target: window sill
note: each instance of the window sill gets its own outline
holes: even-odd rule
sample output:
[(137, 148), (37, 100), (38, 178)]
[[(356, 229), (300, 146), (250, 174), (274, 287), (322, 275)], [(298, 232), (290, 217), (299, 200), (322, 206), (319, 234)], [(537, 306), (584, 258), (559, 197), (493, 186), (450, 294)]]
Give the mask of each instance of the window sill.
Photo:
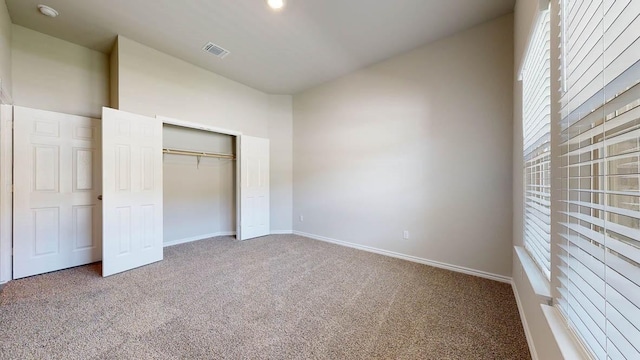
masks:
[(564, 359), (583, 359), (587, 360), (592, 358), (585, 349), (581, 346), (579, 341), (571, 330), (568, 328), (564, 319), (556, 307), (542, 304), (541, 306), (542, 310)]
[(526, 276), (533, 290), (539, 301), (542, 311), (560, 351), (564, 359), (592, 359), (589, 355), (576, 336), (568, 327), (564, 318), (553, 304), (553, 300), (550, 289), (550, 282), (543, 274), (533, 260), (524, 247), (516, 246), (514, 248)]
[(550, 288), (550, 282), (542, 273), (524, 248), (519, 246), (515, 246), (515, 251), (523, 268), (527, 278), (540, 302), (542, 304), (552, 305), (553, 303)]

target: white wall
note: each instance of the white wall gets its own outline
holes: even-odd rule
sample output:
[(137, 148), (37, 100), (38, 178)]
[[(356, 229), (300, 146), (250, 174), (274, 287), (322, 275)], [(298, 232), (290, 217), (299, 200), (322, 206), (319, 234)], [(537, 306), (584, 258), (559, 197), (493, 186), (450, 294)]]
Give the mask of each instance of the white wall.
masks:
[(278, 199), (275, 201), (271, 201), (270, 214), (287, 214), (290, 216), (284, 216), (280, 215), (271, 217), (271, 232), (289, 232), (293, 229), (292, 220), (293, 192), (293, 128), (292, 97), (284, 95), (271, 95), (269, 98), (269, 115), (268, 130), (270, 141), (270, 149), (272, 153), (270, 164), (270, 195), (271, 199)]
[(12, 24), (5, 1), (0, 1), (0, 78), (1, 82), (0, 87), (0, 91), (6, 95), (11, 96), (12, 87), (11, 60), (11, 40)]
[[(198, 239), (235, 232), (235, 163), (229, 160), (210, 158), (201, 158), (199, 166), (196, 157), (164, 154), (163, 162), (164, 243), (173, 243), (191, 239)], [(163, 147), (168, 148), (231, 154), (235, 153), (235, 137), (231, 136), (180, 127), (169, 126), (165, 125), (163, 133)]]
[(286, 144), (289, 140), (286, 134), (291, 132), (290, 118), (291, 108), (290, 96), (274, 97), (167, 55), (123, 37), (118, 36), (118, 104), (120, 110), (151, 116), (159, 115), (239, 132), (248, 135), (271, 139), (271, 178), (278, 180), (271, 184), (271, 222), (273, 230), (292, 230), (279, 228), (291, 224), (291, 207), (290, 186), (287, 182), (291, 171), (286, 161), (292, 157), (291, 147)]
[(119, 64), (119, 106), (121, 110), (149, 116), (161, 115), (167, 117), (195, 122), (241, 132), (248, 135), (266, 138), (268, 134), (268, 95), (259, 91), (190, 64), (123, 37), (118, 36)]
[[(515, 43), (514, 62), (514, 87), (513, 148), (513, 237), (513, 246), (523, 246), (523, 222), (524, 214), (523, 193), (524, 189), (523, 178), (523, 155), (522, 116), (522, 83), (518, 79), (520, 69), (539, 8), (540, 0), (518, 0), (515, 7), (514, 20)], [(518, 257), (513, 255), (513, 281), (524, 322), (528, 330), (530, 345), (533, 351), (539, 359), (563, 359), (562, 355), (540, 306), (541, 302), (531, 286)], [(552, 58), (558, 56), (552, 42)]]
[[(512, 195), (512, 151), (513, 17), (508, 15), (437, 42), (430, 44), (294, 96), (294, 230), (302, 232), (453, 265), (506, 278), (511, 277), (512, 257)], [(403, 240), (403, 230), (410, 230), (410, 240)], [(298, 215), (304, 215), (304, 223), (298, 220)]]
[(118, 62), (119, 58), (118, 51), (118, 43), (117, 38), (112, 48), (111, 54), (109, 55), (110, 73), (110, 82), (109, 86), (110, 94), (110, 103), (109, 107), (116, 109), (119, 109), (119, 70), (119, 66)]
[(22, 106), (71, 114), (101, 118), (102, 106), (109, 106), (109, 59), (108, 55), (13, 24), (12, 31), (12, 61), (13, 95), (14, 104)]

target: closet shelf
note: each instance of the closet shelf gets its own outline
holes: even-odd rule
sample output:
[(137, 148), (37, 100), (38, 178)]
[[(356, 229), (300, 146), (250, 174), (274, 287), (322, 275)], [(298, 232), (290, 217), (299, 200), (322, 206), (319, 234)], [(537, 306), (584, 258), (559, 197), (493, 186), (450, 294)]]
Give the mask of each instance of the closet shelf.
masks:
[(235, 155), (231, 154), (213, 153), (197, 151), (187, 150), (175, 149), (163, 148), (163, 153), (165, 154), (180, 155), (201, 157), (206, 157), (226, 159), (235, 160)]

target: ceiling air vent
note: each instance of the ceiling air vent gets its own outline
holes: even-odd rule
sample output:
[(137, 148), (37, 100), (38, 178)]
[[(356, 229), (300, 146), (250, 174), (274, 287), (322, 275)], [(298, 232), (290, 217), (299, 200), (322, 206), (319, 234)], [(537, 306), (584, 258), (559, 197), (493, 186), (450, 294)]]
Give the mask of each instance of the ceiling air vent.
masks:
[(227, 56), (227, 55), (231, 52), (217, 45), (210, 42), (204, 45), (203, 49), (204, 51), (209, 53), (221, 59)]

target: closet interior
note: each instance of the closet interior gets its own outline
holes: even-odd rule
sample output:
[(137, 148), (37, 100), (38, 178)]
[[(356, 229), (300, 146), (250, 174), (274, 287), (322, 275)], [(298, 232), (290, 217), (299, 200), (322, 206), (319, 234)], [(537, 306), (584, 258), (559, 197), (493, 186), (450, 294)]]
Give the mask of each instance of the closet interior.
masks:
[(168, 246), (223, 235), (236, 235), (236, 137), (215, 132), (167, 124), (163, 124), (163, 203), (164, 245)]

